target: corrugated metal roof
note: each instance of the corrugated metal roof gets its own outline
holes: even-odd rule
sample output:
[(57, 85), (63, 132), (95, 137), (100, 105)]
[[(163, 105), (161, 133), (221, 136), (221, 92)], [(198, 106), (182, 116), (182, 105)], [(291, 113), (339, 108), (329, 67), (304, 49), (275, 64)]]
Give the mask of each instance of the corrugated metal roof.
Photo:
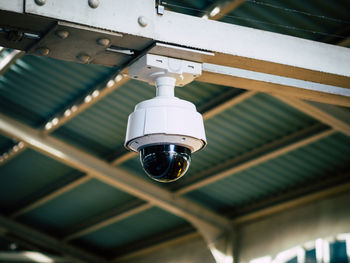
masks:
[(338, 133), (336, 134), (284, 155), (221, 180), (189, 193), (186, 196), (192, 200), (215, 210), (224, 210), (230, 207), (235, 207), (261, 199), (265, 197), (280, 193), (287, 189), (294, 187), (301, 183), (321, 179), (325, 176), (344, 169), (348, 167), (350, 162), (350, 137)]
[(39, 153), (28, 149), (10, 161), (1, 166), (0, 167), (0, 176), (1, 180), (0, 187), (0, 209), (3, 213), (12, 211), (27, 203), (28, 201), (32, 200), (32, 195), (36, 195), (41, 192), (45, 192), (45, 188), (50, 188), (50, 186), (56, 184), (61, 181), (66, 177), (71, 175), (75, 170), (65, 165)]
[(5, 75), (0, 76), (0, 110), (32, 126), (42, 125), (45, 121), (53, 115), (62, 110), (65, 106), (81, 96), (90, 89), (98, 84), (113, 72), (113, 69), (94, 65), (85, 65), (52, 59), (27, 55), (20, 59), (7, 71)]
[(66, 230), (79, 226), (77, 225), (102, 213), (106, 213), (126, 203), (136, 200), (136, 198), (118, 190), (116, 188), (101, 182), (95, 179), (91, 179), (91, 180), (64, 194), (25, 214), (19, 218), (20, 221), (33, 226), (44, 231), (55, 233), (57, 235), (61, 235), (63, 234), (62, 230)]
[(111, 251), (115, 250), (120, 246), (132, 243), (133, 242), (139, 241), (145, 238), (153, 236), (181, 226), (187, 226), (188, 224), (182, 219), (158, 208), (154, 207), (116, 223), (89, 234), (77, 240), (77, 243), (88, 247), (92, 247), (101, 250)]

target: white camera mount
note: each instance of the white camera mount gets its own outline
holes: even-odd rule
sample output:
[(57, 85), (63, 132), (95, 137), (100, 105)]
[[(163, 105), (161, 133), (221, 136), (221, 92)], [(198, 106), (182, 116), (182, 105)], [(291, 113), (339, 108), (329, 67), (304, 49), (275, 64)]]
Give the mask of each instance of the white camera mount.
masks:
[(201, 149), (206, 145), (206, 140), (202, 116), (196, 110), (195, 105), (190, 102), (180, 99), (174, 96), (174, 92), (175, 86), (184, 86), (192, 81), (201, 74), (202, 65), (199, 63), (149, 54), (147, 54), (130, 66), (129, 74), (131, 78), (147, 82), (156, 86), (156, 97), (152, 99), (144, 101), (136, 105), (134, 112), (129, 115), (125, 146), (132, 151), (136, 151), (145, 146), (152, 145), (173, 144), (183, 146), (191, 150), (192, 153)]

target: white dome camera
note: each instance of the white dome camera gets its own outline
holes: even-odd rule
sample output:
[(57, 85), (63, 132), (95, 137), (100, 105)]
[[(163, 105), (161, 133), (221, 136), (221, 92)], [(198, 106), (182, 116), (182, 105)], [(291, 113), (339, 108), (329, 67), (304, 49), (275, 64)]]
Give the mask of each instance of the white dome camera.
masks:
[(183, 86), (188, 83), (201, 74), (201, 64), (193, 62), (176, 59), (155, 55), (147, 54), (131, 65), (129, 73), (131, 78), (146, 81), (156, 86), (156, 96), (152, 99), (141, 102), (135, 106), (134, 112), (129, 115), (128, 123), (125, 142), (125, 147), (130, 150), (140, 153), (140, 160), (144, 170), (148, 176), (157, 181), (162, 182), (172, 182), (182, 177), (188, 169), (191, 162), (191, 154), (203, 148), (206, 144), (206, 140), (202, 115), (196, 111), (195, 105), (190, 102), (180, 99), (174, 96), (175, 85)]

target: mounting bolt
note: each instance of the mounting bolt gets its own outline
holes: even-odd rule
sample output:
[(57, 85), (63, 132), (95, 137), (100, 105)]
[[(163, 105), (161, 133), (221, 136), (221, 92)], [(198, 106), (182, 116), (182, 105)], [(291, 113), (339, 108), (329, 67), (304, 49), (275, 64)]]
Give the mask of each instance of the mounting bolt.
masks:
[(96, 8), (99, 6), (99, 0), (88, 0), (88, 3), (90, 7), (95, 9)]
[(145, 27), (148, 25), (148, 20), (145, 16), (142, 16), (138, 17), (138, 22), (140, 26)]
[(62, 39), (64, 39), (68, 38), (69, 34), (69, 32), (65, 30), (58, 30), (60, 31), (56, 31), (56, 36), (57, 36)]
[(46, 47), (39, 47), (41, 48), (37, 48), (36, 51), (37, 53), (43, 56), (47, 56), (49, 54), (50, 50)]
[(84, 53), (80, 54), (76, 57), (80, 60), (80, 61), (84, 63), (88, 63), (90, 61), (91, 57), (88, 55)]
[(97, 43), (102, 46), (106, 46), (105, 47), (109, 46), (110, 42), (111, 42), (110, 39), (106, 38), (99, 38), (101, 39), (97, 39)]
[(40, 6), (42, 6), (46, 4), (46, 0), (35, 0), (35, 3)]

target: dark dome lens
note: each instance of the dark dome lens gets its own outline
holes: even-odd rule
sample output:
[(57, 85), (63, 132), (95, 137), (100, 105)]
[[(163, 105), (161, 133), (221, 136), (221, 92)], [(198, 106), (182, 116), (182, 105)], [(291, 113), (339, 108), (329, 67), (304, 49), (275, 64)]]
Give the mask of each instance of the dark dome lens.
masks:
[(146, 146), (140, 150), (140, 159), (144, 170), (148, 176), (157, 181), (162, 182), (171, 182), (176, 180), (180, 178), (185, 174), (189, 167), (191, 160), (191, 152), (188, 148), (172, 144), (168, 144), (164, 145), (160, 145)]

